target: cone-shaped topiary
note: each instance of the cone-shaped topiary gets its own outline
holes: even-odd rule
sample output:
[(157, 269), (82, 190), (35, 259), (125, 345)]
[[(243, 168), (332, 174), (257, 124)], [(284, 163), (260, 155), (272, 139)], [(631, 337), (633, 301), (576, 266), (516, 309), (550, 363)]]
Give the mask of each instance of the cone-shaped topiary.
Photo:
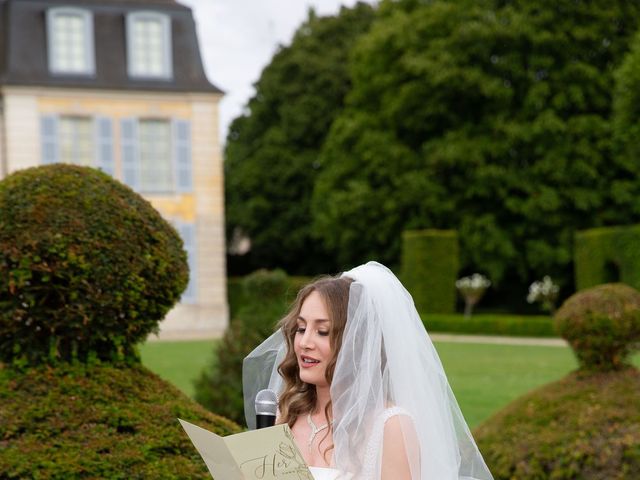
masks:
[(622, 284), (604, 284), (577, 293), (567, 299), (555, 315), (556, 328), (572, 347), (582, 369), (600, 371), (615, 370), (627, 366), (629, 354), (640, 346), (640, 292), (629, 286)]
[(0, 360), (9, 364), (31, 365), (71, 360), (87, 361), (93, 359), (113, 360), (135, 358), (135, 344), (157, 329), (158, 323), (177, 301), (188, 281), (188, 268), (182, 242), (177, 233), (147, 201), (127, 187), (98, 170), (85, 167), (57, 164), (18, 171), (0, 182)]

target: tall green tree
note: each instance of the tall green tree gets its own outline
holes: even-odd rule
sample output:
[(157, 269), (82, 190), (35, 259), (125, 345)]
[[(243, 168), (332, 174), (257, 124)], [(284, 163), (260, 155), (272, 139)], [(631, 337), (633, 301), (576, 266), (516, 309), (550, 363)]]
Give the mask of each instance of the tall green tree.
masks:
[(612, 154), (611, 123), (613, 72), (622, 59), (640, 19), (640, 2), (625, 0), (558, 1), (554, 0), (472, 1), (386, 1), (382, 2), (376, 22), (359, 41), (351, 57), (350, 70), (353, 84), (345, 108), (335, 120), (323, 147), (313, 201), (314, 227), (326, 245), (341, 261), (354, 263), (373, 257), (397, 264), (402, 229), (442, 228), (459, 230), (463, 266), (488, 273), (494, 282), (550, 274), (564, 285), (571, 283), (572, 236), (575, 229), (640, 221), (639, 212), (621, 208), (629, 202), (611, 193), (611, 185), (627, 171)]
[(611, 195), (616, 199), (618, 204), (625, 205), (625, 210), (632, 212), (636, 216), (640, 215), (640, 73), (640, 32), (635, 37), (630, 50), (615, 75), (616, 83), (614, 98), (614, 118), (613, 122), (615, 146), (616, 163), (626, 170), (626, 175), (616, 179), (611, 186)]
[(257, 94), (248, 102), (247, 113), (233, 121), (228, 135), (225, 153), (226, 209), (228, 239), (237, 231), (250, 238), (252, 247), (248, 255), (249, 267), (280, 267), (292, 273), (314, 273), (333, 270), (335, 263), (311, 231), (310, 201), (319, 166), (318, 159), (319, 151), (334, 119), (343, 107), (345, 97), (351, 86), (347, 70), (348, 54), (355, 39), (368, 29), (374, 17), (373, 7), (359, 2), (352, 8), (342, 8), (337, 16), (317, 17), (311, 9), (308, 19), (296, 32), (291, 45), (280, 49), (266, 68), (255, 86)]

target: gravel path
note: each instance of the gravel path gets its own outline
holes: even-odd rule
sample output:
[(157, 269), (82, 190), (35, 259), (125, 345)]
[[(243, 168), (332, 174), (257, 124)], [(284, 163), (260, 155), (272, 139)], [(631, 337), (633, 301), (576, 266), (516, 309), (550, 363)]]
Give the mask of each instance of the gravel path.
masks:
[[(487, 344), (522, 345), (547, 346), (564, 347), (568, 346), (565, 340), (558, 338), (511, 337), (507, 336), (467, 335), (440, 333), (430, 333), (429, 335), (433, 341), (442, 342), (476, 343)], [(204, 340), (221, 338), (221, 332), (199, 331), (190, 331), (186, 332), (162, 332), (159, 337), (155, 335), (151, 335), (146, 339), (149, 341), (181, 341)]]
[(433, 341), (440, 342), (480, 343), (489, 344), (520, 345), (548, 346), (559, 347), (564, 347), (569, 346), (564, 339), (556, 338), (513, 337), (503, 336), (469, 335), (464, 335), (440, 333), (431, 333), (430, 336)]

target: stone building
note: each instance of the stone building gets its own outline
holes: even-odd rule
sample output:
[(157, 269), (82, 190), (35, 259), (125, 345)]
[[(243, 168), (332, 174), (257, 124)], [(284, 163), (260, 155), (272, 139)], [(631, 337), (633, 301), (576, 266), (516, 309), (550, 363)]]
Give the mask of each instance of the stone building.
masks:
[(161, 324), (160, 338), (186, 338), (218, 335), (225, 329), (228, 316), (224, 243), (223, 167), (218, 132), (218, 105), (223, 92), (207, 80), (202, 64), (193, 16), (190, 9), (172, 0), (0, 0), (0, 179), (18, 169), (55, 162), (64, 162), (98, 167), (143, 195), (177, 228), (185, 243), (191, 271), (190, 283), (180, 302)]

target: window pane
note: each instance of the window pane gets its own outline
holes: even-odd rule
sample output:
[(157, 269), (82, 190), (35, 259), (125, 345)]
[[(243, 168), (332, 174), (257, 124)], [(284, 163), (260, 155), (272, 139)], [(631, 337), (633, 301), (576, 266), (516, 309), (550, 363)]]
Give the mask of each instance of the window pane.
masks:
[(171, 137), (171, 126), (169, 121), (161, 120), (142, 120), (139, 124), (140, 177), (140, 185), (141, 191), (152, 192), (169, 192), (173, 191), (173, 175)]
[(93, 123), (91, 118), (81, 117), (61, 117), (59, 123), (59, 128), (60, 162), (89, 166), (94, 166), (94, 146)]
[(90, 67), (88, 63), (89, 40), (87, 37), (87, 27), (85, 23), (89, 18), (77, 13), (57, 13), (52, 18), (52, 30), (53, 38), (48, 40), (52, 41), (53, 65), (56, 71), (75, 73), (85, 73), (89, 71)]
[(164, 30), (165, 24), (160, 18), (137, 18), (133, 23), (131, 35), (132, 47), (131, 51), (132, 57), (132, 70), (135, 75), (148, 76), (162, 76), (168, 74), (168, 60), (165, 56), (167, 38)]

